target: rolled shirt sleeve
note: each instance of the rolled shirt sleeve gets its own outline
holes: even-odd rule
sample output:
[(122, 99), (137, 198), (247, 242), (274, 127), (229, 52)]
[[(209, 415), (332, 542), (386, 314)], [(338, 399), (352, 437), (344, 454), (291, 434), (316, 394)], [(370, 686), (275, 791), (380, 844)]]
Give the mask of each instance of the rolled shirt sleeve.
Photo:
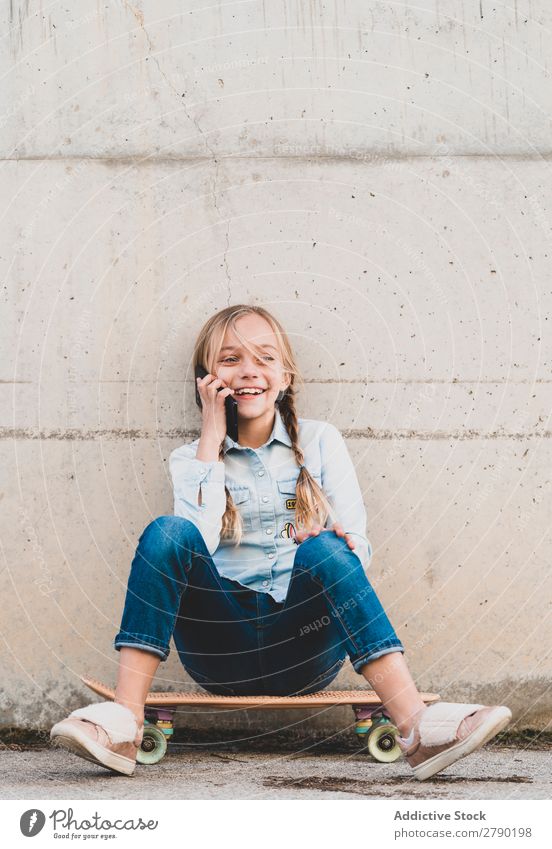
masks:
[[(202, 461), (195, 458), (197, 451), (199, 439), (193, 443), (187, 444), (172, 451), (169, 458), (169, 468), (173, 483), (174, 497), (174, 515), (191, 520), (201, 533), (211, 556), (219, 545), (223, 517), (226, 507), (225, 480), (225, 467), (223, 461)], [(197, 504), (200, 489), (202, 504)]]
[(334, 511), (334, 515), (329, 517), (325, 527), (330, 527), (334, 522), (338, 522), (346, 533), (350, 534), (355, 546), (354, 551), (360, 559), (364, 569), (368, 568), (372, 555), (372, 547), (367, 536), (367, 517), (362, 494), (354, 465), (342, 435), (334, 425), (327, 423), (321, 437), (322, 475), (322, 487)]

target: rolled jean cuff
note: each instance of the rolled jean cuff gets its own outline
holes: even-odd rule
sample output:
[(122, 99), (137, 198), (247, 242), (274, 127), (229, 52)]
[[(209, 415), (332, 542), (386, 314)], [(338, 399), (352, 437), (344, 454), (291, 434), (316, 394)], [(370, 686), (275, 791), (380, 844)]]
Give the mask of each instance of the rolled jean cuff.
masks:
[(121, 647), (130, 647), (145, 650), (153, 653), (160, 657), (162, 661), (166, 661), (170, 653), (170, 648), (164, 649), (160, 646), (155, 646), (144, 642), (142, 638), (135, 638), (131, 635), (126, 635), (124, 639), (122, 640), (115, 638), (113, 645), (115, 650), (119, 651)]
[(358, 674), (362, 674), (361, 669), (364, 665), (386, 654), (401, 651), (403, 654), (405, 650), (401, 642), (393, 645), (382, 648), (371, 653), (366, 653), (358, 659), (350, 660), (354, 669)]

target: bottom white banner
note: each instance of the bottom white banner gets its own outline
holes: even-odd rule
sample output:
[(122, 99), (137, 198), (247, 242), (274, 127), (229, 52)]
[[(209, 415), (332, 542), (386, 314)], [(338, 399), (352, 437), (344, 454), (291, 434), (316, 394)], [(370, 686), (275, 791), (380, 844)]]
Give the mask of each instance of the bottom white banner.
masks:
[(549, 820), (552, 806), (550, 800), (536, 801), (519, 800), (487, 801), (460, 800), (432, 801), (356, 799), (334, 800), (219, 800), (68, 800), (0, 800), (3, 821), (2, 845), (8, 847), (27, 845), (30, 838), (37, 838), (36, 847), (72, 843), (104, 845), (109, 840), (115, 847), (169, 845), (168, 840), (181, 847), (195, 841), (220, 842), (227, 849), (262, 845), (264, 849), (295, 847), (315, 839), (317, 848), (340, 845), (344, 840), (367, 841), (373, 846), (427, 847), (434, 840), (436, 846), (523, 846), (539, 848), (551, 846)]

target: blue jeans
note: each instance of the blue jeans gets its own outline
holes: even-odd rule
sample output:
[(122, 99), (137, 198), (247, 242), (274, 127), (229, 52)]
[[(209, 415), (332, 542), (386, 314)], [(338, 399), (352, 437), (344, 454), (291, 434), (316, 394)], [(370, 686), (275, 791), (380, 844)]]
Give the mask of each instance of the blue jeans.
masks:
[(121, 627), (113, 643), (116, 650), (126, 645), (155, 653), (164, 661), (169, 655), (172, 636), (181, 661), (189, 675), (211, 693), (223, 695), (275, 695), (308, 694), (324, 688), (338, 673), (348, 655), (357, 673), (366, 663), (384, 654), (404, 650), (356, 554), (331, 530), (308, 538), (297, 547), (286, 601), (277, 602), (268, 594), (251, 590), (219, 574), (199, 530), (191, 521), (175, 516), (161, 516), (148, 524), (141, 535), (131, 567)]

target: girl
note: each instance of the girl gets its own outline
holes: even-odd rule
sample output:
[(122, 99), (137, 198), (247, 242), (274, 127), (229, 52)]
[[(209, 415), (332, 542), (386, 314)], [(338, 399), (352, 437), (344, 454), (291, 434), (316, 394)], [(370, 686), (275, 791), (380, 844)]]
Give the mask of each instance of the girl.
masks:
[[(480, 747), (510, 723), (511, 713), (507, 707), (439, 702), (426, 707), (408, 670), (402, 645), (366, 575), (372, 551), (366, 535), (366, 516), (355, 470), (340, 432), (332, 424), (296, 417), (295, 400), (298, 370), (285, 329), (268, 311), (258, 306), (236, 305), (217, 312), (204, 324), (195, 346), (193, 362), (209, 372), (197, 381), (202, 417), (201, 438), (174, 450), (169, 460), (174, 489), (174, 515), (157, 517), (142, 532), (131, 568), (121, 626), (113, 645), (121, 654), (114, 702), (99, 702), (73, 712), (50, 731), (53, 742), (121, 774), (133, 774), (143, 729), (145, 699), (158, 665), (169, 657), (171, 636), (188, 675), (214, 694), (307, 694), (322, 689), (334, 679), (348, 655), (356, 672), (374, 689), (400, 732), (399, 744), (417, 779), (423, 780)], [(226, 434), (225, 398), (231, 394), (238, 404), (238, 443)]]

